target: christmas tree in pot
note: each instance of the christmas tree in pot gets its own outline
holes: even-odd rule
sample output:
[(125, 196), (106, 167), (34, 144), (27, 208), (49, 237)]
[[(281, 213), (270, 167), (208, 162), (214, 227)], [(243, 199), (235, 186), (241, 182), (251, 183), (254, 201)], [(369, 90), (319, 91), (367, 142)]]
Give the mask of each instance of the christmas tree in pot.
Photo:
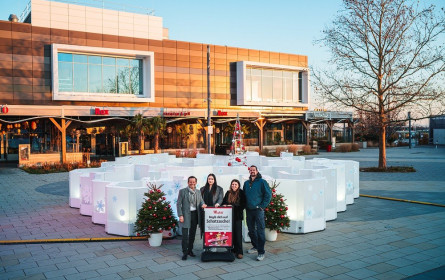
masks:
[(163, 185), (158, 186), (152, 183), (148, 183), (148, 192), (145, 194), (146, 198), (138, 212), (135, 227), (136, 236), (149, 235), (155, 233), (161, 233), (165, 230), (175, 230), (176, 226), (178, 223), (175, 217), (169, 202), (166, 200), (165, 193), (161, 189)]

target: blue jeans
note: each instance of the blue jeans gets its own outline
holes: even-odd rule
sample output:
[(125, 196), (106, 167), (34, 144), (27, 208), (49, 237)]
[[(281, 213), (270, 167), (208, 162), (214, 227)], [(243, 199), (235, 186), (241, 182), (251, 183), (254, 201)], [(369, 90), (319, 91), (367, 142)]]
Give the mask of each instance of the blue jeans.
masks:
[(260, 209), (246, 209), (246, 221), (248, 229), (248, 233), (252, 243), (253, 247), (257, 249), (259, 254), (264, 254), (265, 252), (264, 248), (265, 242), (265, 222), (264, 211)]

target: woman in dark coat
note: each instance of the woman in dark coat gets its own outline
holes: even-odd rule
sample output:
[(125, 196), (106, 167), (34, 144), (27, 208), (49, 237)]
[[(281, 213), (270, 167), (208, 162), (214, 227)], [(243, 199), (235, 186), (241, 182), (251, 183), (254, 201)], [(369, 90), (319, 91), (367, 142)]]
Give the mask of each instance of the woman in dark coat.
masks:
[(223, 198), (223, 189), (219, 186), (217, 184), (216, 178), (214, 174), (212, 174), (212, 173), (208, 175), (206, 185), (200, 189), (202, 198), (203, 198), (205, 204), (209, 207), (218, 207), (222, 204)]
[(243, 191), (240, 187), (240, 183), (237, 179), (231, 180), (230, 190), (226, 192), (222, 204), (223, 206), (227, 206), (231, 205), (233, 208), (233, 219), (232, 236), (234, 247), (233, 251), (238, 259), (243, 259), (242, 238), (242, 222), (244, 218), (244, 210), (246, 206), (246, 200), (245, 195)]
[[(205, 186), (200, 189), (202, 198), (207, 207), (218, 207), (222, 204), (223, 198), (223, 188), (217, 185), (216, 176), (212, 173), (208, 175), (207, 180)], [(204, 223), (204, 213), (202, 213), (201, 218), (200, 224), (201, 230), (201, 236), (203, 235)], [(216, 252), (216, 248), (211, 248), (210, 251), (215, 252)], [(203, 211), (205, 210), (200, 210)]]

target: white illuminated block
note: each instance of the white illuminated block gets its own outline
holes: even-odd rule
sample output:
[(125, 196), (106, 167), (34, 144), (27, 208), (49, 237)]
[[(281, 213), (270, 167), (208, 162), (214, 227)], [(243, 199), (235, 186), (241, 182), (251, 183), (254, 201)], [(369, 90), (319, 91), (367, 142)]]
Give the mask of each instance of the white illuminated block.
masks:
[(137, 217), (137, 213), (144, 201), (144, 193), (148, 191), (148, 189), (144, 181), (119, 182), (114, 182), (109, 184), (105, 187), (107, 211), (106, 210), (107, 220), (105, 229), (107, 233), (124, 236), (131, 236), (135, 235), (134, 226)]
[(306, 168), (312, 168), (312, 166), (321, 166), (332, 167), (336, 169), (337, 173), (337, 212), (341, 212), (346, 211), (346, 170), (345, 163), (338, 161), (334, 161), (327, 159), (316, 158), (317, 159), (310, 160), (305, 162)]
[(149, 175), (148, 175), (151, 170), (151, 165), (147, 164), (135, 164), (134, 167), (134, 180), (140, 180), (140, 179), (145, 177), (149, 177)]
[(247, 152), (246, 155), (246, 160), (247, 166), (251, 166), (254, 165), (258, 167), (262, 165), (262, 157), (264, 156), (260, 156), (257, 152)]
[(323, 166), (313, 166), (313, 169), (304, 169), (300, 170), (301, 174), (309, 174), (313, 177), (322, 177), (326, 179), (326, 185), (324, 193), (325, 203), (325, 217), (326, 221), (336, 220), (337, 216), (337, 170), (331, 167), (331, 168)]
[(93, 209), (92, 186), (92, 181), (95, 177), (94, 173), (87, 173), (80, 176), (80, 186), (81, 196), (80, 213), (81, 215), (92, 216)]
[(292, 158), (294, 156), (293, 153), (286, 152), (282, 151), (284, 152), (280, 152), (280, 156), (281, 158), (290, 157)]
[(112, 182), (94, 179), (93, 181), (92, 179), (92, 191), (93, 189), (92, 196), (93, 205), (92, 218), (92, 222), (96, 224), (106, 224), (107, 217), (106, 213), (107, 207), (106, 203), (105, 188), (107, 185), (111, 183)]
[(102, 171), (105, 169), (103, 168), (86, 168), (84, 169), (76, 169), (69, 172), (69, 203), (70, 207), (75, 208), (80, 208), (81, 199), (80, 186), (80, 176), (91, 172), (98, 171)]
[(355, 179), (354, 168), (354, 162), (350, 160), (333, 160), (334, 163), (340, 163), (345, 165), (345, 176), (346, 196), (346, 204), (349, 205), (354, 203), (354, 183)]
[[(359, 162), (350, 160), (335, 160), (339, 162), (344, 162), (346, 167), (346, 185), (347, 191), (348, 193), (348, 188), (351, 189), (351, 186), (354, 189), (349, 191), (353, 193), (352, 195), (354, 199), (359, 197)], [(347, 204), (352, 204), (350, 203), (349, 203), (347, 200)]]
[(134, 164), (124, 164), (122, 165), (116, 165), (112, 166), (110, 170), (112, 174), (109, 175), (109, 178), (106, 177), (105, 180), (112, 181), (133, 181), (134, 179)]
[(312, 179), (293, 180), (285, 179), (277, 179), (276, 181), (280, 184), (277, 188), (277, 192), (282, 194), (286, 200), (288, 207), (287, 213), (291, 221), (290, 223), (290, 227), (282, 231), (284, 232), (295, 233), (305, 233), (323, 230), (326, 228), (324, 194), (326, 182), (326, 178), (316, 178)]

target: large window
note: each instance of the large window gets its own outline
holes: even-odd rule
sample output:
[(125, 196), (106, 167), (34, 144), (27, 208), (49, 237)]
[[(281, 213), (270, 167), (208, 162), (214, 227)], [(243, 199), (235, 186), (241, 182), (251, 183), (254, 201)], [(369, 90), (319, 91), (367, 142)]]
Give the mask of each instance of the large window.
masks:
[(142, 76), (142, 60), (140, 59), (111, 57), (105, 56), (70, 53), (59, 52), (58, 54), (59, 72), (59, 91), (79, 92), (102, 93), (142, 94), (143, 83), (140, 79)]
[(150, 102), (154, 101), (154, 78), (153, 53), (127, 50), (100, 48), (54, 44), (52, 51), (53, 96), (54, 100), (104, 101), (133, 102)]
[(308, 69), (296, 67), (243, 61), (237, 63), (237, 105), (295, 106), (300, 106), (308, 102)]

